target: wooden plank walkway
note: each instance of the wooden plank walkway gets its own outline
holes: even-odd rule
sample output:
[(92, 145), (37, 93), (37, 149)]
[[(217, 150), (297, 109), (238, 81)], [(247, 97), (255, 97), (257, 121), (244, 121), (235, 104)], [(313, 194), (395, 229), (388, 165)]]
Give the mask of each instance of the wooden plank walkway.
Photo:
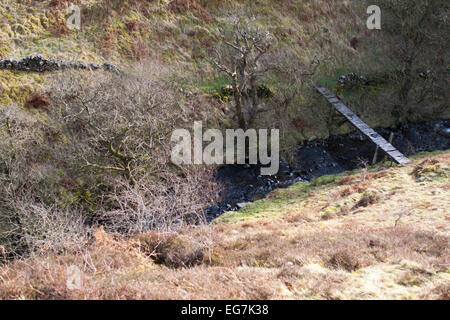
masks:
[(344, 104), (332, 93), (325, 88), (317, 84), (315, 87), (317, 91), (323, 95), (332, 105), (335, 109), (345, 117), (359, 130), (384, 151), (396, 162), (401, 165), (407, 164), (411, 162), (409, 159), (400, 152), (391, 144), (375, 131), (364, 122)]

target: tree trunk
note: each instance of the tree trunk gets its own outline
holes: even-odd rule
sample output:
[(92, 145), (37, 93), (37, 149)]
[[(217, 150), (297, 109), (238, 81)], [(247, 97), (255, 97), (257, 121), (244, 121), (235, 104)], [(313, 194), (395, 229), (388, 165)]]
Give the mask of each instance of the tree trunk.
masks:
[(237, 80), (236, 76), (234, 76), (232, 85), (234, 94), (235, 104), (235, 108), (236, 114), (238, 118), (239, 127), (243, 129), (243, 130), (247, 130), (248, 128), (248, 124), (245, 118), (242, 107), (242, 96), (237, 84)]
[(249, 95), (248, 99), (250, 100), (249, 103), (249, 115), (250, 113), (249, 119), (250, 125), (255, 119), (257, 113), (258, 107), (257, 86), (257, 82), (255, 77), (251, 77), (249, 83), (250, 81), (249, 91)]

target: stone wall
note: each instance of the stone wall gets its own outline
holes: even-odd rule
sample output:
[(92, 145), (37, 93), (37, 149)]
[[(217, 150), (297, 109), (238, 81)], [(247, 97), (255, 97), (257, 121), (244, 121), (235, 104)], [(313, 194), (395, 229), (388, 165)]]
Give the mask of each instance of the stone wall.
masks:
[(4, 69), (11, 70), (29, 71), (36, 72), (47, 72), (68, 69), (74, 69), (95, 70), (102, 69), (106, 71), (112, 72), (120, 75), (121, 71), (114, 65), (112, 63), (106, 62), (102, 65), (96, 63), (92, 63), (88, 64), (84, 62), (76, 61), (63, 61), (56, 59), (44, 59), (41, 54), (27, 56), (19, 60), (10, 59), (6, 59), (0, 60), (0, 70)]

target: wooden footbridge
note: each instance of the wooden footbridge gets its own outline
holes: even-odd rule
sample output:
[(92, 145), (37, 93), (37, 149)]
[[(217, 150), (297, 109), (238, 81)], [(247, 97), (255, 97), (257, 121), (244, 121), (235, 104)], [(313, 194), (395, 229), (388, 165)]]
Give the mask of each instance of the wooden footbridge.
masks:
[(394, 147), (393, 145), (386, 140), (364, 122), (344, 104), (332, 93), (325, 88), (319, 85), (315, 85), (315, 89), (324, 96), (335, 109), (351, 122), (351, 124), (357, 128), (361, 132), (365, 135), (388, 155), (396, 162), (401, 165), (409, 164), (411, 161)]

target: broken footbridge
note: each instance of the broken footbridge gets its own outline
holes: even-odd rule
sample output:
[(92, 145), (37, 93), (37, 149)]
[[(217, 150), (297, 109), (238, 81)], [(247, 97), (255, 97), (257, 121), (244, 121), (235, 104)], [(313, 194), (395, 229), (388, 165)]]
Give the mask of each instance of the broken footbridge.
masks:
[(380, 148), (396, 162), (401, 165), (407, 164), (411, 162), (407, 157), (397, 150), (397, 149), (363, 121), (351, 110), (344, 104), (332, 93), (325, 88), (319, 85), (315, 85), (315, 89), (326, 98), (331, 105), (349, 121), (354, 126)]

